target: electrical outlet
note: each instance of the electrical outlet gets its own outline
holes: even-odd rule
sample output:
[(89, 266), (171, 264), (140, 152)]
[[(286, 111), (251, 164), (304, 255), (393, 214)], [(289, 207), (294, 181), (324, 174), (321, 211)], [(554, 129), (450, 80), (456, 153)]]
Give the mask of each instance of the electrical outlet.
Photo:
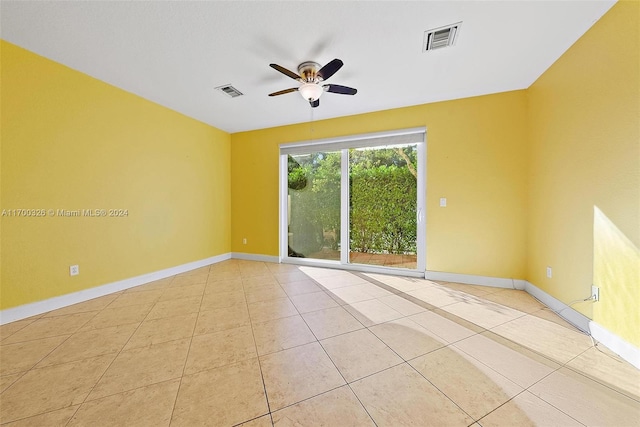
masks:
[(440, 207), (446, 207), (447, 205), (447, 198), (443, 198), (445, 197), (441, 198), (440, 199)]
[(69, 270), (70, 276), (74, 276), (79, 274), (79, 266), (77, 265), (73, 265), (69, 267)]
[(546, 270), (546, 274), (547, 278), (552, 278), (552, 268), (553, 267), (547, 266)]
[(247, 238), (243, 238), (242, 242), (245, 246), (247, 243)]
[(592, 286), (591, 291), (591, 297), (593, 301), (599, 301), (600, 298), (599, 293), (599, 287), (595, 286)]

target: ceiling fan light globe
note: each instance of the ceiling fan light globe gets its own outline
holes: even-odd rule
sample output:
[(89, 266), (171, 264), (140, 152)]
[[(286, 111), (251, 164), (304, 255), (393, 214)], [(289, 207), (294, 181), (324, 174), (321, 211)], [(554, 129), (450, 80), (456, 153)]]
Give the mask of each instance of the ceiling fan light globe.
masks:
[(315, 101), (320, 98), (320, 97), (324, 91), (323, 87), (317, 84), (313, 83), (305, 83), (298, 89), (304, 99), (308, 101)]

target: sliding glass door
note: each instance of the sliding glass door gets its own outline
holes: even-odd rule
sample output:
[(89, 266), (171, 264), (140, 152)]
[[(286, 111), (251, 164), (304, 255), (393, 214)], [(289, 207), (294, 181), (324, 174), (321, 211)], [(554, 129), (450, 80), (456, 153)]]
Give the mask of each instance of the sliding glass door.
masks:
[(312, 151), (307, 154), (287, 155), (287, 253), (289, 257), (334, 260), (340, 260), (341, 181), (341, 151), (325, 152)]
[(388, 269), (412, 271), (424, 271), (425, 261), (424, 251), (425, 229), (423, 216), (425, 187), (424, 129), (413, 130), (285, 145), (281, 145), (280, 175), (281, 179), (280, 200), (281, 211), (280, 220), (281, 259), (287, 263), (332, 265), (347, 268), (378, 271)]
[(367, 147), (349, 150), (349, 250), (349, 263), (417, 269), (417, 182), (417, 144), (402, 145), (375, 147)]

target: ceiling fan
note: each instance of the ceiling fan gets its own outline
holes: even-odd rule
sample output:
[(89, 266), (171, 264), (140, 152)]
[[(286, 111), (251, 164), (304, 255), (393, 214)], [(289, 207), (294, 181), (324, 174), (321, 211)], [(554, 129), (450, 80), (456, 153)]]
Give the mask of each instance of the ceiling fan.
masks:
[(301, 87), (291, 88), (271, 93), (267, 96), (276, 96), (297, 91), (301, 93), (302, 97), (310, 103), (311, 107), (319, 107), (319, 97), (326, 91), (327, 92), (349, 95), (354, 95), (358, 92), (355, 88), (332, 84), (327, 84), (321, 85), (322, 82), (328, 79), (336, 73), (344, 64), (341, 60), (336, 58), (321, 68), (319, 63), (310, 61), (304, 62), (299, 65), (297, 74), (277, 64), (270, 64), (271, 67), (289, 77), (302, 83)]

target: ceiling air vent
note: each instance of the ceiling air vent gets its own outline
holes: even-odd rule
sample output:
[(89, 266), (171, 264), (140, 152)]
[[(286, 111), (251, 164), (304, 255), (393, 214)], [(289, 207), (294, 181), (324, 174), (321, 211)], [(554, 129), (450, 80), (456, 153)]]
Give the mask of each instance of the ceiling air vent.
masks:
[(233, 98), (243, 95), (243, 93), (238, 90), (231, 85), (232, 84), (228, 84), (226, 85), (220, 86), (215, 88), (215, 89), (220, 91)]
[(434, 50), (454, 45), (458, 33), (462, 22), (454, 24), (426, 31), (425, 30), (424, 37), (423, 52)]

